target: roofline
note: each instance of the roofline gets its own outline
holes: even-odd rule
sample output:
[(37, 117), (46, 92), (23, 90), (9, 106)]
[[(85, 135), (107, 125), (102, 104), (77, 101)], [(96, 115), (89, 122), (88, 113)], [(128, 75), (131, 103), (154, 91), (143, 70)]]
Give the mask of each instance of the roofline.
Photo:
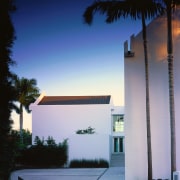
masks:
[[(39, 106), (39, 104), (42, 100), (44, 97), (56, 97), (54, 96), (47, 96), (45, 92), (42, 92), (39, 97), (38, 97), (34, 103), (30, 104), (30, 110), (32, 110), (34, 106)], [(76, 95), (78, 96), (74, 95), (71, 97), (77, 97), (88, 96), (92, 97), (101, 96), (110, 96), (110, 100), (108, 104), (111, 106), (114, 106), (113, 100), (111, 95)], [(67, 97), (70, 95), (66, 95)]]
[(34, 103), (30, 104), (29, 109), (32, 110), (32, 107), (38, 105), (38, 103), (42, 100), (45, 95), (46, 97), (46, 93), (44, 92), (42, 92), (39, 97), (38, 97)]

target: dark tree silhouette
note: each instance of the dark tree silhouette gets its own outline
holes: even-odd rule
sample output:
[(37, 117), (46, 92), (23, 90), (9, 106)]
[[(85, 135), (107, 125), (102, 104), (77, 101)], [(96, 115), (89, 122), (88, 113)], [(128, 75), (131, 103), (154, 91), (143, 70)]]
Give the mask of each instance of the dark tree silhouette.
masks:
[(12, 74), (10, 70), (10, 66), (14, 63), (13, 62), (11, 58), (11, 51), (14, 39), (15, 39), (14, 32), (13, 23), (12, 25), (10, 14), (14, 9), (15, 11), (15, 7), (13, 4), (12, 0), (1, 0), (0, 3), (0, 91), (1, 89), (0, 96), (0, 179), (5, 180), (7, 180), (11, 169), (13, 155), (11, 145), (12, 147), (11, 137), (10, 139), (9, 133), (11, 129), (12, 120), (10, 119), (13, 102), (12, 102), (14, 97), (11, 78)]

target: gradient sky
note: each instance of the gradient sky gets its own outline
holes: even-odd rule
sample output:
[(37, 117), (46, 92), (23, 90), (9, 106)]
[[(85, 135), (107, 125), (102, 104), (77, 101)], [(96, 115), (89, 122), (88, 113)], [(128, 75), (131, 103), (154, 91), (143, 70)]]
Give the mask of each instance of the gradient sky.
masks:
[[(133, 34), (137, 34), (141, 29), (141, 22), (122, 19), (116, 23), (110, 24), (105, 24), (105, 17), (97, 14), (92, 25), (90, 26), (84, 23), (82, 15), (88, 5), (92, 4), (93, 0), (16, 0), (17, 11), (13, 15), (13, 21), (17, 38), (14, 44), (13, 51), (13, 58), (18, 64), (11, 69), (20, 77), (31, 78), (36, 78), (41, 92), (45, 92), (48, 95), (56, 96), (65, 95), (112, 95), (113, 100), (115, 105), (124, 105), (124, 83), (123, 44), (125, 40), (129, 40), (129, 37)], [(24, 121), (24, 128), (31, 129), (31, 116), (25, 116)], [(13, 127), (18, 128), (19, 126), (18, 121)], [(14, 112), (13, 116), (16, 120), (17, 118)]]

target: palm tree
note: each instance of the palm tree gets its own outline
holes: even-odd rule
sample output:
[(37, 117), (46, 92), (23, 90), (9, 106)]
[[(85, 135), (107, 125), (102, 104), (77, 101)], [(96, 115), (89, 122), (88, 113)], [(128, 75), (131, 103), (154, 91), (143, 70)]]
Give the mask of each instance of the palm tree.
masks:
[(173, 47), (172, 28), (172, 14), (175, 9), (176, 5), (180, 4), (180, 0), (160, 0), (161, 4), (165, 6), (167, 19), (167, 52), (168, 70), (169, 88), (169, 104), (170, 120), (170, 124), (171, 142), (171, 177), (173, 180), (173, 172), (176, 171), (176, 141), (175, 122), (175, 111), (174, 92), (174, 66), (173, 51)]
[(147, 143), (148, 171), (148, 180), (152, 180), (152, 158), (151, 141), (151, 137), (150, 116), (150, 108), (149, 87), (149, 76), (148, 57), (146, 29), (146, 24), (145, 20), (147, 19), (151, 19), (155, 17), (162, 12), (162, 8), (159, 3), (156, 3), (151, 0), (137, 0), (139, 1), (131, 0), (120, 0), (122, 1), (113, 0), (111, 1), (98, 1), (94, 2), (91, 6), (87, 7), (83, 15), (84, 19), (86, 23), (91, 24), (93, 20), (93, 14), (99, 11), (99, 12), (106, 15), (106, 21), (107, 23), (111, 23), (121, 18), (119, 17), (127, 18), (129, 15), (132, 19), (136, 20), (137, 19), (141, 19), (142, 23), (142, 33), (144, 53), (145, 71), (146, 96), (146, 117), (147, 137)]
[(19, 108), (16, 109), (16, 112), (20, 114), (19, 118), (20, 128), (20, 136), (22, 141), (22, 137), (23, 121), (23, 106), (27, 112), (30, 113), (29, 107), (31, 103), (33, 103), (39, 95), (39, 88), (36, 87), (37, 83), (35, 79), (27, 79), (23, 77), (22, 78), (18, 78), (17, 75), (14, 80), (14, 84), (16, 93), (16, 100), (20, 103)]

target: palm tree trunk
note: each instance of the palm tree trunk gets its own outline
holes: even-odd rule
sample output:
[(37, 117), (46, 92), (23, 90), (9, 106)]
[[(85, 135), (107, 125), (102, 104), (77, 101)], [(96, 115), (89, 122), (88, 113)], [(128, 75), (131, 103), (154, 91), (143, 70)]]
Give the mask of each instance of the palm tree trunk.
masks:
[(145, 66), (145, 76), (146, 92), (146, 118), (147, 134), (147, 148), (148, 164), (148, 180), (152, 180), (152, 157), (151, 140), (151, 133), (150, 116), (150, 106), (149, 89), (149, 66), (148, 61), (147, 44), (146, 27), (144, 14), (142, 14), (142, 23), (143, 39), (144, 54)]
[(23, 142), (23, 136), (22, 132), (23, 126), (23, 106), (24, 105), (20, 104), (20, 116), (18, 117), (20, 117), (19, 121), (20, 125), (20, 138), (22, 144)]
[(168, 69), (169, 87), (169, 99), (170, 123), (171, 142), (171, 179), (173, 176), (173, 171), (176, 171), (176, 142), (175, 125), (175, 111), (174, 94), (174, 72), (173, 68), (174, 64), (173, 55), (172, 30), (172, 10), (170, 5), (168, 6), (167, 7), (167, 34), (168, 32), (167, 37), (168, 35), (167, 40), (168, 40), (167, 45), (168, 46), (167, 49), (168, 54), (167, 58), (168, 62)]

